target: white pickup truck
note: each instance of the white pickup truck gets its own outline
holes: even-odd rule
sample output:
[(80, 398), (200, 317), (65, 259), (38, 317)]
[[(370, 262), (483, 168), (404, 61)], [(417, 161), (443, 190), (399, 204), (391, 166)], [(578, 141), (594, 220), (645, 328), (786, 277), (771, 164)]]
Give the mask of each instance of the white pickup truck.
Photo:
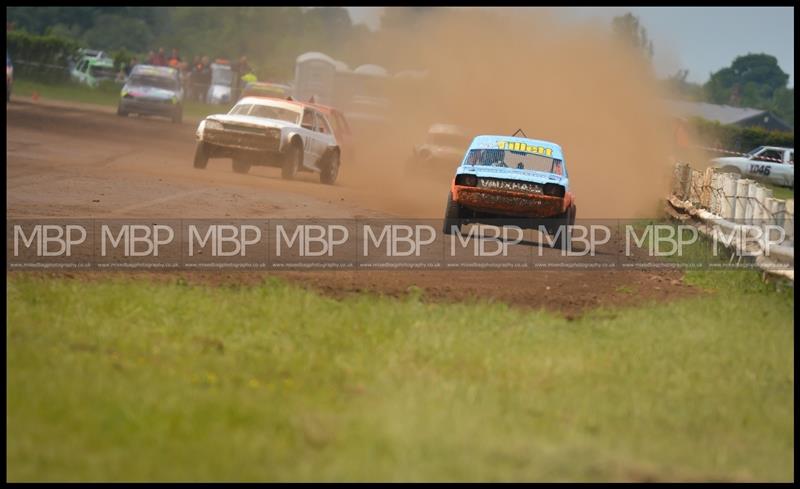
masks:
[(779, 186), (794, 187), (794, 152), (793, 148), (765, 146), (760, 146), (743, 156), (714, 158), (712, 164), (722, 172), (738, 173), (743, 176), (766, 181)]

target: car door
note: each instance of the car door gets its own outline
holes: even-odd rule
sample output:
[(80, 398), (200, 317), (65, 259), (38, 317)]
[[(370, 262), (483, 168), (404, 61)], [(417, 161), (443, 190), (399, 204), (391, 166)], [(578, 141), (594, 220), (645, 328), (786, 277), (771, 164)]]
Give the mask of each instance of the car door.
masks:
[(90, 86), (94, 87), (98, 85), (98, 81), (95, 77), (92, 72), (92, 68), (95, 63), (88, 62), (84, 74), (86, 83)]
[(84, 59), (79, 62), (73, 71), (73, 78), (80, 83), (84, 83), (84, 71), (87, 65), (88, 65), (88, 61)]
[(91, 60), (88, 59), (83, 71), (83, 79), (84, 83), (88, 84), (88, 85), (93, 87), (97, 85), (97, 81), (92, 73), (92, 68), (94, 64)]
[(314, 130), (315, 126), (315, 115), (313, 110), (305, 107), (301, 121), (301, 127), (299, 131), (303, 141), (303, 149), (304, 153), (303, 162), (304, 166), (315, 167), (316, 159), (314, 147), (315, 134)]
[[(782, 180), (780, 167), (776, 167), (776, 165), (782, 165), (784, 155), (781, 151), (768, 148), (764, 148), (753, 155), (745, 170), (745, 174), (749, 177), (757, 179), (766, 179), (771, 181)], [(774, 173), (777, 169), (777, 174)]]
[(310, 139), (309, 143), (312, 155), (313, 155), (309, 161), (309, 166), (319, 167), (319, 162), (324, 152), (325, 146), (325, 140), (324, 136), (326, 129), (323, 124), (324, 122), (321, 115), (318, 111), (312, 110), (314, 117), (313, 133)]
[(330, 148), (336, 145), (336, 139), (330, 123), (325, 115), (319, 111), (315, 111), (316, 119), (316, 141), (317, 161), (324, 157)]
[(793, 165), (789, 165), (789, 158), (788, 151), (782, 150), (778, 152), (778, 157), (782, 162), (772, 162), (770, 172), (769, 181), (778, 185), (784, 185), (788, 186), (792, 185), (793, 179)]

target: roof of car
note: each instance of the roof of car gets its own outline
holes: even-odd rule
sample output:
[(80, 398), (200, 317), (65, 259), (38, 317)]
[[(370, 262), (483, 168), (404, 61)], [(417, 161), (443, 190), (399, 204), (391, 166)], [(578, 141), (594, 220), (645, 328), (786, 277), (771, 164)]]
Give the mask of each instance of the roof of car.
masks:
[(776, 150), (793, 151), (793, 148), (784, 147), (772, 146), (761, 146), (760, 148)]
[(541, 154), (557, 159), (563, 160), (563, 155), (561, 147), (558, 144), (543, 140), (496, 135), (481, 135), (474, 138), (469, 149), (508, 149), (514, 151), (520, 151)]
[[(280, 98), (258, 95), (251, 95), (241, 98), (238, 103), (242, 103), (251, 99), (257, 101), (267, 101), (278, 102), (270, 105), (280, 105), (280, 103), (284, 103), (288, 106), (289, 105), (301, 108), (307, 107), (316, 109), (327, 114), (330, 114), (334, 112), (341, 114), (341, 111), (333, 107), (323, 105), (315, 103), (304, 102), (292, 99), (290, 100), (284, 98)], [(253, 104), (252, 100), (249, 102)]]
[(177, 69), (172, 67), (151, 65), (146, 65), (140, 64), (135, 66), (132, 71), (132, 74), (141, 74), (155, 76), (175, 77), (178, 73)]
[(108, 58), (84, 57), (88, 61), (90, 65), (96, 65), (109, 66), (113, 67), (114, 63), (112, 59)]
[(251, 103), (274, 106), (295, 109), (302, 108), (305, 106), (310, 105), (298, 101), (272, 97), (252, 95), (244, 97), (236, 103)]

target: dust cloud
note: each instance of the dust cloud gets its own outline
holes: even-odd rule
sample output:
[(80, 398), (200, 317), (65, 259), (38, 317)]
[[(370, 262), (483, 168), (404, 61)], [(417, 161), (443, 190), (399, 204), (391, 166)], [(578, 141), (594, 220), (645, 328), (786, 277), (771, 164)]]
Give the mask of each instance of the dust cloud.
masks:
[(372, 45), (357, 47), (365, 58), (387, 67), (392, 73), (409, 69), (429, 71), (426, 81), (385, 88), (391, 102), (389, 127), (373, 127), (368, 136), (360, 138), (359, 162), (342, 169), (342, 183), (368, 190), (390, 210), (408, 217), (442, 217), (446, 196), (456, 164), (439, 176), (413, 176), (404, 170), (414, 144), (422, 142), (428, 126), (433, 122), (455, 123), (468, 129), (471, 137), (478, 134), (510, 135), (521, 127), (528, 137), (553, 141), (562, 146), (580, 218), (617, 218), (652, 217), (660, 214), (659, 203), (667, 192), (671, 170), (673, 127), (651, 69), (628, 47), (611, 36), (607, 25), (579, 25), (564, 23), (546, 9), (502, 9), (498, 12), (479, 9), (442, 9), (425, 16), (412, 27), (384, 31)]

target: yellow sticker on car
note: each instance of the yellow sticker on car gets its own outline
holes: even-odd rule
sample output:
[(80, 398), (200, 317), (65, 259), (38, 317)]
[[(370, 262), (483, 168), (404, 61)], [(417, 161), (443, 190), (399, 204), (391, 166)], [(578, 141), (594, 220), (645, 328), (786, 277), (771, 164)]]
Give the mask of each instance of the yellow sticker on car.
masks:
[(552, 149), (539, 146), (534, 146), (518, 142), (498, 141), (497, 143), (499, 149), (504, 150), (517, 151), (548, 156), (548, 157), (552, 156)]

